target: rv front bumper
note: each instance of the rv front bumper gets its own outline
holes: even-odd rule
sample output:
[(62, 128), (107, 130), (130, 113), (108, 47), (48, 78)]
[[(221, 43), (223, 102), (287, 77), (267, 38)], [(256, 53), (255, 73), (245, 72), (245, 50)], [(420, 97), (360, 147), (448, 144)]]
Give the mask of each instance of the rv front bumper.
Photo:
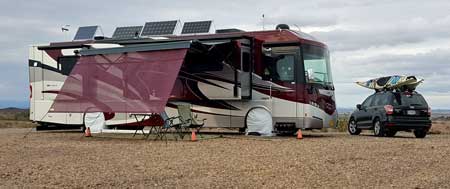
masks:
[(301, 124), (298, 125), (297, 128), (308, 129), (317, 129), (328, 128), (332, 128), (336, 127), (338, 119), (337, 112), (336, 110), (332, 115), (331, 115), (324, 113), (323, 115), (319, 116), (306, 117), (304, 118), (303, 125)]

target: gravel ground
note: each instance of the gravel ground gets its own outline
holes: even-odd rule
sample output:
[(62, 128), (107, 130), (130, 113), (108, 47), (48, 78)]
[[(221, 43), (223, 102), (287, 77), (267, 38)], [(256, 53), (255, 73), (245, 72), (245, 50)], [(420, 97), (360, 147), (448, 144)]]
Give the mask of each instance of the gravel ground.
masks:
[(358, 136), (350, 136), (344, 133), (327, 133), (305, 132), (303, 141), (291, 137), (262, 138), (237, 135), (225, 135), (220, 139), (212, 135), (205, 135), (205, 139), (197, 142), (181, 141), (165, 141), (142, 140), (142, 136), (133, 138), (128, 134), (103, 135), (85, 138), (78, 132), (32, 132), (24, 138), (29, 129), (23, 128), (0, 129), (0, 188), (23, 187), (77, 188), (82, 187), (109, 188), (169, 188), (295, 188), (343, 188), (386, 188), (390, 187), (413, 188), (450, 188), (450, 135), (430, 135), (423, 139), (414, 139), (412, 133), (404, 133), (394, 138), (379, 138), (368, 135)]

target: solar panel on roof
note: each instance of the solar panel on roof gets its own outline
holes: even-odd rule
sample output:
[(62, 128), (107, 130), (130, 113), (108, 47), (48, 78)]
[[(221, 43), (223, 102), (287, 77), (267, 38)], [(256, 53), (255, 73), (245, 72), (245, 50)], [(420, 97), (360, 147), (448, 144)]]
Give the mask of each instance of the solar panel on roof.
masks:
[(174, 21), (165, 21), (153, 22), (149, 22), (145, 23), (144, 27), (141, 33), (141, 36), (153, 36), (166, 35), (170, 35), (174, 34), (178, 21), (176, 20), (172, 20)]
[(94, 39), (96, 33), (99, 27), (100, 26), (82, 26), (84, 27), (79, 27), (74, 38), (74, 40), (83, 40)]
[(128, 39), (132, 38), (139, 37), (140, 34), (143, 27), (144, 26), (130, 26), (126, 27), (117, 27), (114, 32), (112, 36), (112, 38), (119, 39)]
[(185, 22), (183, 26), (182, 32), (180, 33), (184, 34), (188, 34), (203, 33), (207, 33), (209, 32), (211, 27), (212, 21), (198, 21), (194, 22)]

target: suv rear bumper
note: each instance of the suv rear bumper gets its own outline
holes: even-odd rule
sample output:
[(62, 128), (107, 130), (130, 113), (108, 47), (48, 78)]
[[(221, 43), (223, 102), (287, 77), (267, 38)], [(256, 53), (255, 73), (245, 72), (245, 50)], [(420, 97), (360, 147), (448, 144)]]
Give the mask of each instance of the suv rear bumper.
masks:
[(386, 122), (384, 124), (387, 129), (392, 128), (403, 130), (413, 129), (424, 128), (429, 129), (432, 125), (432, 123), (429, 117), (398, 117), (390, 116)]

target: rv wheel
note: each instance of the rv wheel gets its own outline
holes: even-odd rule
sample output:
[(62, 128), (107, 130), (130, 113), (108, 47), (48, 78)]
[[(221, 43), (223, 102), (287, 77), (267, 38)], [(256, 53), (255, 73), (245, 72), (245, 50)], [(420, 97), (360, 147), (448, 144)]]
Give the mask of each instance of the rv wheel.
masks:
[(87, 127), (90, 127), (92, 133), (93, 132), (101, 132), (105, 125), (105, 117), (103, 112), (87, 112), (84, 114), (82, 130), (84, 132)]
[(272, 135), (273, 127), (272, 116), (269, 111), (264, 108), (260, 107), (258, 107), (251, 109), (247, 114), (245, 119), (246, 129), (246, 134), (258, 133), (259, 134), (265, 136), (270, 136)]

